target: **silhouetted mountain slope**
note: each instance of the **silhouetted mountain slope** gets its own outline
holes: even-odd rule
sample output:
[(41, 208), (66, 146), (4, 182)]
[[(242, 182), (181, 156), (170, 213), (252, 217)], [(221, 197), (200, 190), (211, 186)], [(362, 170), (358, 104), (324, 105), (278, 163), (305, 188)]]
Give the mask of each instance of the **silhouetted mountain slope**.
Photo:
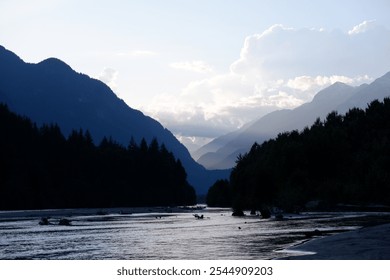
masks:
[(2, 134), (0, 141), (0, 205), (0, 210), (25, 209), (81, 208), (152, 206), (192, 205), (197, 201), (194, 189), (189, 185), (186, 179), (186, 173), (180, 161), (175, 159), (172, 153), (168, 152), (165, 147), (154, 140), (149, 144), (143, 139), (139, 144), (134, 141), (126, 148), (108, 139), (104, 139), (99, 146), (94, 145), (91, 137), (88, 131), (73, 131), (67, 139), (62, 134), (58, 125), (44, 125), (39, 128), (26, 117), (22, 118), (9, 111), (6, 105), (0, 104), (0, 130)]
[(45, 123), (57, 123), (66, 136), (74, 129), (89, 129), (95, 143), (99, 144), (104, 136), (111, 137), (120, 143), (126, 146), (132, 136), (138, 143), (143, 137), (149, 142), (155, 137), (169, 149), (181, 160), (188, 174), (188, 180), (195, 188), (199, 194), (205, 194), (216, 179), (228, 177), (228, 171), (207, 171), (192, 159), (188, 151), (173, 135), (169, 130), (164, 128), (160, 123), (137, 110), (132, 109), (122, 100), (117, 97), (107, 85), (100, 81), (76, 72), (63, 62), (54, 58), (47, 59), (37, 64), (26, 63), (13, 53), (0, 46), (0, 102), (6, 103), (13, 112), (27, 116), (39, 125)]
[(218, 188), (214, 187), (214, 192), (210, 193), (214, 201), (218, 201), (218, 196), (226, 197), (230, 190), (233, 206), (238, 210), (248, 209), (259, 210), (269, 206), (276, 206), (289, 211), (302, 210), (309, 201), (320, 201), (323, 208), (333, 209), (339, 203), (345, 204), (366, 205), (375, 204), (390, 205), (390, 98), (385, 98), (382, 102), (375, 100), (368, 104), (365, 110), (356, 108), (351, 109), (343, 115), (333, 111), (327, 115), (324, 121), (317, 120), (310, 126), (299, 132), (295, 130), (282, 133), (276, 137), (261, 144), (253, 144), (249, 152), (240, 157), (230, 176), (230, 183)]
[[(376, 80), (369, 85), (364, 84), (358, 87), (352, 87), (342, 83), (338, 82), (321, 91), (315, 96), (311, 102), (302, 105), (292, 110), (282, 110), (273, 112), (261, 118), (245, 128), (229, 134), (229, 137), (223, 136), (218, 138), (213, 141), (213, 145), (214, 152), (209, 152), (204, 154), (199, 157), (198, 162), (207, 168), (213, 169), (226, 168), (230, 168), (234, 165), (238, 155), (249, 151), (251, 145), (255, 142), (261, 143), (266, 140), (276, 136), (279, 133), (296, 129), (300, 130), (314, 122), (318, 118), (324, 119), (331, 111), (336, 110), (340, 113), (345, 113), (349, 109), (354, 107), (365, 108), (369, 102), (375, 99), (381, 100), (385, 97), (390, 96), (390, 72), (384, 76)], [(201, 151), (206, 151), (204, 147)]]

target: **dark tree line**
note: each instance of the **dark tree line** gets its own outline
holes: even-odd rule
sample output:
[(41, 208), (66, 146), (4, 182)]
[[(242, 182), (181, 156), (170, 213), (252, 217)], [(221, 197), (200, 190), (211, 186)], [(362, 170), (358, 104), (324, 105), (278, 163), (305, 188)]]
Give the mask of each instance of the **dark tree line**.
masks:
[(110, 138), (104, 138), (98, 146), (94, 144), (89, 131), (73, 131), (68, 138), (64, 137), (58, 125), (45, 125), (39, 128), (28, 119), (12, 114), (5, 105), (0, 105), (0, 209), (26, 209), (92, 207), (166, 206), (175, 205), (190, 205), (196, 202), (195, 190), (189, 185), (186, 179), (186, 173), (180, 161), (175, 159), (172, 153), (155, 139), (148, 143), (143, 139), (139, 144), (131, 138), (128, 147), (123, 147)]
[[(294, 131), (279, 134), (277, 138), (267, 141), (260, 145), (255, 143), (247, 154), (238, 157), (236, 166), (232, 170), (229, 183), (220, 188), (220, 196), (226, 197), (226, 190), (231, 192), (232, 200), (231, 205), (238, 210), (249, 209), (256, 210), (268, 206), (278, 206), (288, 210), (303, 207), (307, 202), (315, 200), (320, 201), (324, 207), (332, 207), (339, 203), (368, 204), (383, 204), (390, 205), (390, 99), (386, 98), (383, 102), (375, 101), (369, 104), (366, 110), (354, 108), (350, 110), (343, 116), (335, 112), (330, 113), (324, 121), (318, 120), (311, 126), (300, 132)], [(217, 196), (211, 187), (209, 194), (210, 199)]]
[(221, 179), (223, 180), (217, 180), (209, 189), (207, 194), (206, 201), (207, 205), (211, 207), (230, 207), (232, 204), (232, 194), (231, 190), (229, 186), (229, 181), (227, 180)]

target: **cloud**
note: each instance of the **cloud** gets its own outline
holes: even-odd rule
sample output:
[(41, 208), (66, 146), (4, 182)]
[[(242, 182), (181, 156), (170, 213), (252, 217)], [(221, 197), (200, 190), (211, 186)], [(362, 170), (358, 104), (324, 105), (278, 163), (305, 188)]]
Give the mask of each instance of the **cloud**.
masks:
[[(351, 85), (359, 85), (381, 76), (390, 70), (390, 31), (368, 20), (354, 27), (348, 33), (339, 30), (327, 31), (323, 29), (295, 28), (274, 25), (261, 33), (249, 36), (245, 39), (238, 59), (231, 63), (230, 69), (224, 74), (214, 75), (209, 78), (191, 82), (177, 94), (167, 94), (158, 96), (143, 110), (159, 120), (176, 134), (187, 137), (206, 137), (211, 138), (236, 129), (246, 123), (276, 109), (293, 108), (310, 101), (318, 91), (338, 81)], [(188, 70), (195, 68), (196, 63), (186, 62), (170, 66)]]
[(330, 76), (334, 75), (343, 76), (356, 76), (368, 73), (379, 76), (389, 69), (389, 63), (382, 60), (389, 57), (389, 51), (390, 35), (389, 30), (377, 28), (371, 23), (367, 21), (353, 28), (353, 33), (344, 33), (338, 30), (330, 31), (303, 28), (303, 29), (288, 28), (281, 25), (274, 25), (262, 33), (251, 35), (246, 38), (238, 60), (232, 64), (231, 71), (252, 79), (256, 78), (265, 81), (290, 78), (301, 76)]
[(116, 90), (117, 86), (116, 82), (118, 75), (118, 71), (114, 70), (116, 69), (108, 68), (104, 68), (97, 78), (101, 81), (107, 85), (114, 91)]
[(374, 27), (376, 21), (374, 20), (368, 20), (370, 21), (365, 21), (355, 26), (349, 31), (348, 32), (349, 35), (354, 35), (365, 32)]
[(213, 68), (205, 62), (203, 61), (198, 60), (194, 61), (176, 62), (170, 64), (170, 67), (176, 69), (190, 71), (200, 73), (211, 73), (213, 72)]
[(371, 80), (368, 75), (359, 76), (353, 78), (345, 76), (332, 75), (328, 77), (326, 76), (318, 76), (314, 77), (308, 76), (301, 76), (293, 78), (288, 80), (286, 86), (292, 89), (297, 90), (304, 92), (311, 91), (318, 92), (321, 88), (329, 86), (337, 82), (343, 82), (341, 83), (356, 85), (361, 83), (366, 82)]
[(167, 127), (174, 133), (189, 137), (194, 136), (212, 138), (231, 131), (260, 116), (278, 108), (272, 104), (266, 104), (262, 107), (258, 106), (258, 101), (253, 94), (253, 85), (243, 82), (240, 76), (233, 74), (227, 74), (225, 75), (218, 75), (211, 78), (192, 82), (177, 95), (171, 94), (167, 94), (156, 96), (149, 105), (142, 110), (157, 119)]
[(200, 148), (201, 146), (205, 145), (214, 139), (212, 138), (202, 137), (184, 136), (180, 134), (175, 134), (175, 136), (181, 143), (185, 145), (190, 152), (193, 152)]

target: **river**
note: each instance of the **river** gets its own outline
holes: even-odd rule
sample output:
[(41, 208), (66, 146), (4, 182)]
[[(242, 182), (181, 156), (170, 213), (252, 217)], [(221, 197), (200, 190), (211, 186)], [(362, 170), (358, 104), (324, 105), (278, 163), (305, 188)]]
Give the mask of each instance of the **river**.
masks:
[[(120, 260), (133, 259), (141, 260), (150, 259), (213, 259), (269, 259), (286, 257), (289, 253), (283, 249), (308, 239), (308, 235), (316, 229), (323, 233), (332, 233), (359, 228), (372, 214), (362, 213), (305, 213), (298, 215), (285, 215), (283, 220), (263, 219), (257, 216), (232, 217), (230, 209), (216, 208), (197, 209), (191, 210), (152, 208), (134, 212), (130, 209), (111, 209), (103, 211), (90, 210), (86, 211), (68, 210), (0, 212), (0, 259), (73, 259), (77, 260), (110, 259)], [(38, 225), (40, 217), (51, 215), (49, 225)], [(70, 226), (59, 226), (58, 222), (60, 218), (66, 218), (72, 221)], [(203, 215), (203, 219), (198, 219), (194, 215)]]

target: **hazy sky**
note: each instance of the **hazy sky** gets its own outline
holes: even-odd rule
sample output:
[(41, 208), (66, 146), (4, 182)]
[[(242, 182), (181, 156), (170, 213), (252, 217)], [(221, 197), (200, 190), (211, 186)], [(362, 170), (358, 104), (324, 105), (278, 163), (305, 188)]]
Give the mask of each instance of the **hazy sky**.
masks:
[(342, 81), (353, 85), (368, 82), (390, 71), (390, 0), (323, 1), (199, 0), (112, 0), (108, 1), (58, 0), (0, 0), (0, 44), (14, 52), (27, 62), (38, 62), (49, 57), (56, 57), (66, 62), (75, 70), (104, 81), (129, 105), (159, 120), (190, 148), (192, 143), (199, 144), (236, 128), (277, 108), (292, 108), (311, 100), (314, 93), (336, 81)]

